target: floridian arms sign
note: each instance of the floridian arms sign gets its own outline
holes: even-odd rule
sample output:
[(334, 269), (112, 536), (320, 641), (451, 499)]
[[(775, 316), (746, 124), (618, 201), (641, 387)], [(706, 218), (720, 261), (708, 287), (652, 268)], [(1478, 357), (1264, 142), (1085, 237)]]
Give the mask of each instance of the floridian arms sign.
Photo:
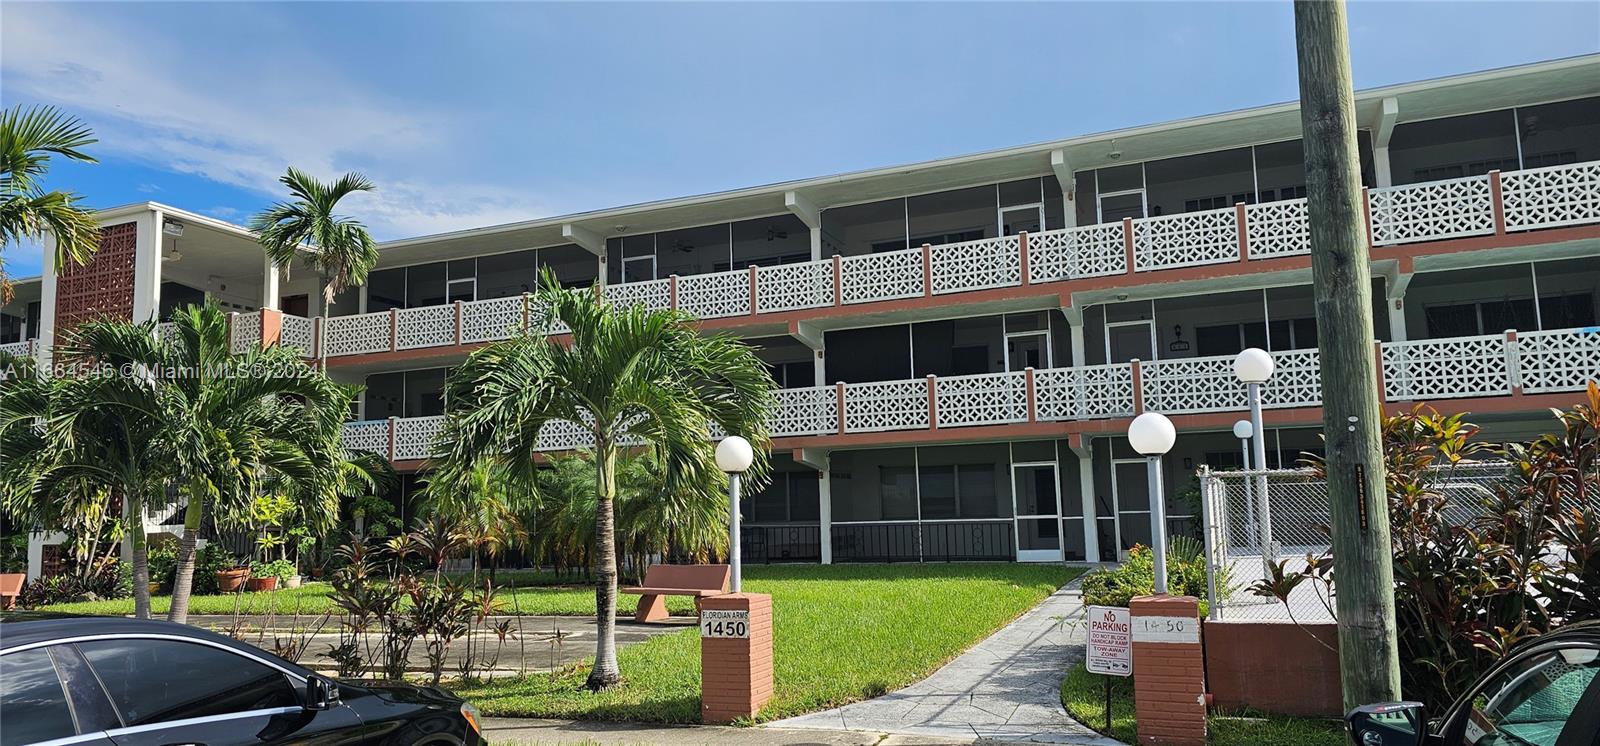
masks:
[(1131, 651), (1132, 623), (1129, 609), (1124, 607), (1090, 606), (1088, 610), (1088, 636), (1086, 648), (1086, 669), (1092, 673), (1116, 676), (1131, 676)]

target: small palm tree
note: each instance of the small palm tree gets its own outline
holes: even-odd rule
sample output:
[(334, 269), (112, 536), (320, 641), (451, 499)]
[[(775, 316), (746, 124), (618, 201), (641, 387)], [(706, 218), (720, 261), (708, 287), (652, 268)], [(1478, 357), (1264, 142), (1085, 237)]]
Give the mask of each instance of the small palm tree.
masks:
[(375, 185), (360, 173), (347, 173), (331, 184), (325, 184), (291, 166), (280, 180), (290, 191), (294, 201), (277, 203), (253, 218), (250, 225), (269, 258), (277, 265), (288, 269), (304, 247), (310, 248), (305, 260), (321, 275), (325, 307), (332, 304), (336, 295), (349, 287), (364, 284), (370, 270), (378, 260), (377, 245), (361, 222), (353, 218), (336, 215), (335, 210), (340, 200), (353, 193), (375, 190)]
[[(545, 270), (535, 301), (571, 330), (570, 341), (526, 334), (476, 350), (446, 381), (447, 423), (443, 439), (447, 465), (458, 470), (483, 461), (531, 474), (539, 454), (537, 436), (546, 422), (559, 421), (579, 425), (592, 437), (595, 464), (594, 556), (598, 628), (595, 662), (586, 684), (592, 691), (607, 688), (620, 681), (614, 638), (617, 589), (615, 509), (618, 452), (634, 442), (653, 452), (662, 464), (665, 489), (719, 489), (724, 477), (716, 468), (710, 428), (741, 435), (762, 446), (769, 441), (765, 421), (773, 381), (750, 347), (730, 337), (698, 334), (689, 315), (674, 311), (620, 310), (606, 303), (597, 292), (563, 291), (552, 272)], [(754, 478), (764, 476), (765, 457), (759, 459)]]
[[(17, 107), (0, 112), (0, 249), (11, 247), (25, 240), (51, 237), (56, 245), (55, 268), (58, 273), (70, 262), (86, 264), (98, 246), (100, 234), (98, 225), (89, 211), (78, 206), (79, 196), (69, 192), (44, 190), (41, 183), (53, 154), (89, 164), (97, 161), (80, 149), (97, 142), (89, 128), (76, 118), (67, 116), (54, 107)], [(11, 300), (11, 286), (5, 271), (3, 251), (0, 251), (0, 304)]]
[(227, 316), (213, 300), (204, 305), (184, 307), (173, 313), (174, 334), (156, 348), (155, 366), (187, 374), (159, 379), (177, 488), (186, 500), (184, 531), (177, 548), (177, 566), (168, 621), (185, 622), (192, 588), (196, 544), (203, 516), (212, 512), (239, 517), (258, 494), (283, 494), (296, 501), (297, 514), (319, 533), (331, 528), (338, 515), (338, 500), (350, 473), (338, 436), (355, 389), (337, 384), (298, 358), (298, 354), (278, 345), (235, 356), (230, 349)]

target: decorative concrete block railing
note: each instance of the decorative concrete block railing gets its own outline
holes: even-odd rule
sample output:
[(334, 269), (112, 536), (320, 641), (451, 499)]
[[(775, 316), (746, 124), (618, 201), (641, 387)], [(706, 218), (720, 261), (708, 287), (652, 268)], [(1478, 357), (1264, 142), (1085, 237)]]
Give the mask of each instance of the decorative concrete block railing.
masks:
[(1496, 230), (1495, 204), (1498, 195), (1492, 193), (1491, 174), (1440, 181), (1371, 189), (1367, 191), (1371, 240), (1374, 245), (1385, 245), (1493, 234)]
[(36, 339), (31, 339), (10, 343), (0, 344), (0, 352), (6, 353), (14, 356), (23, 357), (34, 356), (36, 349)]
[(230, 314), (230, 346), (233, 354), (241, 354), (261, 345), (262, 333), (261, 323), (262, 313), (257, 312)]
[(1499, 177), (1503, 195), (1505, 230), (1514, 231), (1564, 227), (1600, 222), (1600, 161), (1580, 164), (1540, 168), (1503, 173)]
[(1236, 208), (1223, 208), (1206, 211), (1168, 215), (1128, 221), (1132, 228), (1135, 270), (1140, 272), (1240, 261), (1239, 219), (1243, 211)]
[[(1232, 374), (1232, 355), (1066, 368), (874, 382), (776, 390), (768, 425), (773, 437), (821, 436), (1124, 418), (1143, 411), (1186, 414), (1246, 411), (1246, 390)], [(1378, 344), (1381, 370), (1376, 372), (1385, 401), (1390, 403), (1582, 391), (1590, 380), (1600, 380), (1600, 327), (1595, 327)], [(344, 435), (345, 447), (372, 450), (400, 461), (427, 458), (443, 419), (426, 417), (348, 423)], [(1321, 406), (1317, 349), (1273, 352), (1278, 368), (1263, 389), (1263, 404), (1270, 409)], [(571, 450), (592, 444), (589, 428), (565, 421), (551, 421), (540, 430), (539, 449), (549, 451)]]

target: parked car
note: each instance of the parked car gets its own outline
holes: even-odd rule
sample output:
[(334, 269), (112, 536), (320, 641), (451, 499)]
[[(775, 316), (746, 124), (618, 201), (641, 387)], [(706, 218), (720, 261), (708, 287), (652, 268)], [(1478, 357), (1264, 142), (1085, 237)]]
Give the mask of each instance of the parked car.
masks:
[(1357, 708), (1347, 716), (1347, 727), (1354, 746), (1600, 746), (1600, 637), (1600, 622), (1589, 622), (1566, 627), (1518, 645), (1483, 676), (1440, 717), (1429, 721), (1420, 702), (1403, 702), (1369, 705)]
[(399, 684), (361, 685), (339, 682), (222, 635), (179, 624), (118, 618), (73, 618), (6, 623), (0, 635), (0, 746), (40, 743), (127, 746), (273, 744), (294, 742), (388, 744), (399, 746), (476, 746), (483, 742), (478, 716), (471, 704), (438, 689)]

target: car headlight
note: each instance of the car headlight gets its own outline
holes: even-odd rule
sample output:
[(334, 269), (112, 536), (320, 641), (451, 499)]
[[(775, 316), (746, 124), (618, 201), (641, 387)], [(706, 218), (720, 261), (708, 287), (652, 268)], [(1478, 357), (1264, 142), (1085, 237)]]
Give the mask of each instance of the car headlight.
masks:
[(482, 730), (479, 713), (475, 707), (469, 703), (464, 702), (460, 707), (460, 713), (473, 731), (481, 738), (482, 736)]

